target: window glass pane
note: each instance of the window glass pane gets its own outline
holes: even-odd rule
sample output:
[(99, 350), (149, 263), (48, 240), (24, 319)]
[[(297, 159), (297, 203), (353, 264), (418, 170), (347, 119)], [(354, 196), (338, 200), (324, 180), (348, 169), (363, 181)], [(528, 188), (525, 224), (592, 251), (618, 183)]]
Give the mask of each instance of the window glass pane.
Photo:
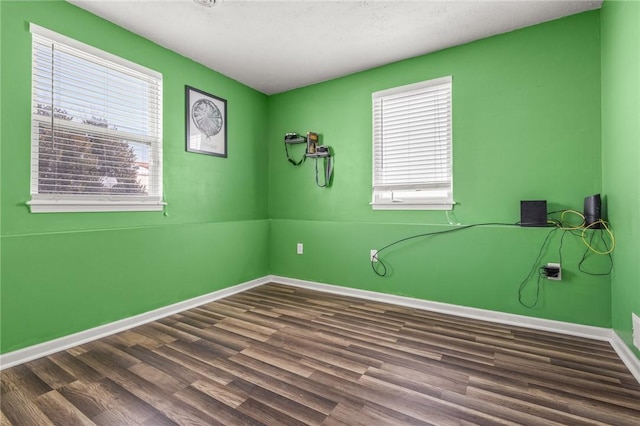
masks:
[[(79, 131), (59, 125), (52, 131), (49, 125), (38, 125), (39, 164), (38, 193), (66, 194), (148, 194), (147, 188), (139, 183), (139, 166), (134, 147), (128, 142), (117, 137)], [(148, 160), (146, 164), (148, 178)]]
[[(113, 196), (135, 197), (142, 202), (147, 198), (160, 201), (162, 192), (161, 105), (162, 77), (135, 64), (130, 69), (125, 61), (32, 24), (33, 40), (32, 102), (33, 106), (32, 147), (32, 201), (51, 199), (57, 202), (64, 199), (59, 195), (67, 195), (75, 204), (85, 196), (92, 203), (101, 196), (109, 196), (101, 200), (116, 200)], [(116, 58), (117, 63), (100, 56)]]

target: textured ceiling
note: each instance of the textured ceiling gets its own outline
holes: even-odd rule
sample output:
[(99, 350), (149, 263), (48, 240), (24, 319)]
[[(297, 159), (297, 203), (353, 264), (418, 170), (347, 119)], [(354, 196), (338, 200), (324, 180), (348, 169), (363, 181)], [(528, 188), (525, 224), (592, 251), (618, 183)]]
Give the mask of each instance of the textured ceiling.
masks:
[(418, 1), (338, 1), (218, 0), (212, 8), (202, 7), (189, 0), (68, 0), (76, 5), (240, 82), (267, 94), (276, 93), (334, 78), (520, 28), (601, 7), (602, 1), (580, 0), (563, 1), (555, 0), (532, 1), (528, 0)]

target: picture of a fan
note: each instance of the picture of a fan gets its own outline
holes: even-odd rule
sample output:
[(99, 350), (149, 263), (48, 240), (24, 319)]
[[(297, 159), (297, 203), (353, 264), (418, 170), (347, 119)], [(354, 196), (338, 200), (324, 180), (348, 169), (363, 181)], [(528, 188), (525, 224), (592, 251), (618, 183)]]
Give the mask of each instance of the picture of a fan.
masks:
[(223, 126), (224, 122), (222, 114), (218, 107), (211, 101), (207, 99), (200, 99), (193, 104), (191, 114), (194, 123), (197, 129), (205, 135), (207, 139), (209, 139), (220, 132)]
[(186, 151), (227, 158), (227, 132), (228, 128), (227, 109), (227, 100), (189, 86), (185, 86), (186, 102), (185, 107), (186, 129)]

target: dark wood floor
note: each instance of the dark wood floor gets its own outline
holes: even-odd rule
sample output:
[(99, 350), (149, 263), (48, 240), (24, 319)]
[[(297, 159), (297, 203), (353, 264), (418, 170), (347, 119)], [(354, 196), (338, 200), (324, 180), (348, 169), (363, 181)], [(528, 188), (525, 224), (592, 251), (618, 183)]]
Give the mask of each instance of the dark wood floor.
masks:
[(466, 425), (477, 424), (576, 425), (589, 424), (640, 425), (640, 386), (607, 343), (467, 319), (272, 284), (267, 285), (112, 336), (6, 370), (1, 372), (1, 425), (216, 425), (266, 424), (271, 425)]

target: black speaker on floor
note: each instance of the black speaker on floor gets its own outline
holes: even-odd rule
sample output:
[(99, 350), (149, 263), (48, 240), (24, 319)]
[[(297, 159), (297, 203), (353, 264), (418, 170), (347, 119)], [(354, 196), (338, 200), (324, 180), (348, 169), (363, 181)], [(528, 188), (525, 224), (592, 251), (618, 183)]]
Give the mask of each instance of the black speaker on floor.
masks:
[(584, 201), (584, 205), (585, 227), (588, 227), (592, 229), (599, 229), (603, 226), (599, 222), (601, 218), (601, 199), (600, 194), (596, 194), (591, 196), (586, 197)]
[(546, 200), (534, 200), (532, 201), (521, 201), (521, 216), (520, 225), (523, 227), (543, 227), (547, 226), (547, 204)]

